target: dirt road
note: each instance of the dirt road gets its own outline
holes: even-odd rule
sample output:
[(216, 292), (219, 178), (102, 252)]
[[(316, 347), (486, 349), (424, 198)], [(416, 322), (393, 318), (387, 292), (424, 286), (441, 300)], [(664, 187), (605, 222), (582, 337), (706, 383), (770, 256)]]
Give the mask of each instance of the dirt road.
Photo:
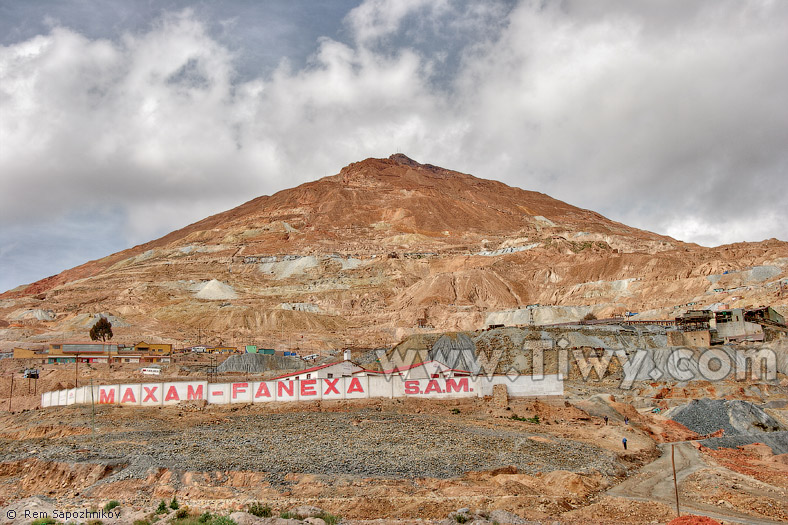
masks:
[[(661, 444), (662, 455), (658, 459), (642, 468), (638, 473), (608, 491), (608, 495), (640, 501), (655, 501), (675, 507), (675, 493), (671, 460), (671, 444)], [(774, 524), (782, 522), (754, 517), (729, 509), (722, 509), (699, 502), (688, 502), (679, 500), (681, 514), (696, 514), (727, 522), (750, 524)], [(678, 485), (694, 472), (709, 467), (692, 441), (675, 443), (675, 461)]]

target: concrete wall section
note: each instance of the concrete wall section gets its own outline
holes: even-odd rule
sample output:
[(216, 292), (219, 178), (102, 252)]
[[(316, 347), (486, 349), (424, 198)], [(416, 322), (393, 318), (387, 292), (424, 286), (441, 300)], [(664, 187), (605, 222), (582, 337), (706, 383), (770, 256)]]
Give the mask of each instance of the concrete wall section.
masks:
[(207, 397), (208, 403), (215, 404), (226, 404), (230, 402), (231, 384), (227, 383), (222, 384), (212, 383), (208, 385), (207, 392), (208, 396)]
[(141, 399), (140, 404), (144, 406), (161, 406), (162, 404), (164, 395), (163, 390), (163, 383), (145, 383), (140, 385), (141, 389), (140, 395)]
[(102, 385), (97, 388), (97, 395), (96, 404), (117, 404), (120, 398), (119, 393), (119, 385)]
[(491, 378), (479, 378), (480, 395), (492, 395), (492, 387), (497, 384), (506, 384), (509, 397), (524, 397), (564, 395), (563, 382), (556, 373), (551, 375), (545, 375), (538, 379), (531, 376), (519, 376), (513, 379), (506, 376), (494, 376)]
[(559, 375), (546, 375), (541, 378), (526, 376), (511, 378), (506, 376), (441, 378), (405, 380), (399, 376), (369, 376), (257, 382), (209, 383), (202, 381), (111, 385), (94, 386), (91, 394), (91, 387), (43, 393), (41, 399), (42, 407), (72, 404), (89, 404), (94, 399), (96, 404), (119, 404), (147, 406), (173, 405), (183, 401), (204, 399), (213, 404), (243, 403), (281, 401), (298, 401), (409, 397), (442, 399), (490, 396), (496, 384), (505, 384), (510, 397), (563, 395), (563, 383)]
[(141, 394), (142, 388), (140, 384), (126, 384), (124, 385), (120, 385), (120, 404), (129, 405), (140, 405), (142, 400)]
[(98, 403), (99, 397), (99, 389), (98, 385), (95, 385), (91, 387), (89, 386), (85, 387), (85, 403), (89, 403), (93, 404)]
[(259, 402), (270, 402), (276, 400), (276, 382), (269, 381), (265, 382), (252, 382), (252, 401), (256, 403)]
[(163, 384), (163, 404), (168, 405), (177, 404), (181, 401), (207, 399), (207, 389), (209, 385), (206, 381), (191, 381), (189, 382), (169, 382)]
[(299, 400), (305, 401), (322, 399), (322, 379), (305, 379), (297, 382), (298, 388)]
[(475, 379), (468, 377), (454, 378), (445, 379), (441, 378), (404, 380), (402, 386), (402, 391), (401, 395), (405, 397), (430, 398), (438, 399), (447, 398), (476, 397), (479, 395)]
[[(83, 387), (76, 388), (75, 403), (80, 404), (90, 403), (89, 391), (89, 387)], [(86, 395), (88, 396), (87, 401), (85, 399)]]
[(345, 385), (346, 378), (339, 377), (337, 378), (324, 378), (320, 380), (321, 399), (328, 400), (339, 400), (344, 399)]
[[(369, 388), (369, 397), (382, 398), (392, 398), (394, 395), (394, 376), (387, 378), (383, 376), (369, 376), (368, 386)], [(396, 376), (397, 379), (400, 379), (399, 384), (401, 384), (401, 380), (399, 376)], [(398, 392), (402, 390), (399, 388)]]
[(275, 382), (276, 389), (276, 395), (277, 401), (297, 401), (299, 393), (298, 382), (294, 380), (283, 380)]
[(253, 382), (235, 382), (230, 384), (230, 403), (251, 403), (253, 399), (252, 396), (254, 395), (253, 386)]
[(350, 377), (344, 378), (345, 382), (345, 399), (350, 399), (369, 398), (369, 382), (370, 378), (366, 375), (361, 377)]

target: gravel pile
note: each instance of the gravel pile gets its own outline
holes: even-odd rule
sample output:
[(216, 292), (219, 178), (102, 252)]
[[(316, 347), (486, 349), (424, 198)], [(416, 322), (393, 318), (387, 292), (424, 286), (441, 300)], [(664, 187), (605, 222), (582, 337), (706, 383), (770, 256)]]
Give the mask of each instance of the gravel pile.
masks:
[(237, 295), (233, 287), (215, 279), (214, 279), (200, 285), (199, 286), (199, 290), (196, 294), (197, 298), (209, 300), (225, 300), (237, 298)]
[(779, 423), (757, 406), (749, 402), (737, 400), (722, 400), (700, 399), (672, 410), (670, 415), (671, 419), (702, 435), (712, 434), (720, 429), (724, 430), (724, 436), (730, 436), (746, 434), (760, 434), (777, 431), (784, 430)]
[(245, 373), (262, 373), (271, 370), (299, 370), (306, 368), (306, 364), (299, 358), (288, 357), (262, 354), (248, 353), (249, 354), (232, 355), (217, 367), (217, 373), (224, 373), (238, 372)]
[(771, 448), (774, 454), (788, 454), (788, 431), (780, 431), (776, 432), (755, 434), (744, 434), (727, 437), (705, 439), (701, 443), (705, 446), (712, 449), (725, 448), (733, 448), (754, 443), (761, 443), (765, 444)]
[[(526, 473), (547, 472), (561, 469), (577, 471), (597, 471), (614, 475), (619, 469), (615, 455), (593, 446), (553, 437), (552, 444), (528, 439), (536, 434), (506, 429), (483, 428), (461, 420), (453, 421), (431, 415), (382, 413), (371, 410), (352, 413), (332, 413), (310, 412), (279, 414), (241, 415), (208, 424), (200, 424), (177, 431), (152, 429), (143, 422), (130, 429), (127, 423), (119, 424), (114, 432), (104, 433), (93, 443), (79, 436), (51, 440), (40, 444), (34, 455), (43, 460), (74, 462), (78, 461), (126, 463), (127, 467), (105, 481), (146, 477), (150, 467), (163, 467), (181, 470), (204, 471), (242, 470), (268, 472), (271, 483), (282, 483), (287, 472), (384, 478), (455, 477), (472, 470), (484, 470), (511, 465)], [(7, 449), (0, 453), (0, 460), (15, 459), (23, 455)]]

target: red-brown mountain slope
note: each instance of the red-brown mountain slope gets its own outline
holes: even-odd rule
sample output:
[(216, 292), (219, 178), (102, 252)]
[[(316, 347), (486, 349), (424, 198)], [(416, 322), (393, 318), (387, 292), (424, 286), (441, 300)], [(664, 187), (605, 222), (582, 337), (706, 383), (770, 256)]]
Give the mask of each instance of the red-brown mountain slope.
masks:
[[(667, 317), (687, 303), (784, 304), (780, 286), (788, 265), (788, 243), (772, 240), (759, 243), (744, 243), (708, 249), (630, 227), (539, 193), (416, 162), (400, 154), (384, 159), (369, 159), (344, 167), (339, 174), (256, 199), (145, 244), (75, 268), (0, 296), (0, 328), (0, 345), (34, 345), (58, 337), (84, 339), (94, 314), (105, 312), (115, 317), (116, 338), (133, 343), (135, 339), (166, 340), (181, 344), (196, 342), (297, 346), (316, 350), (347, 345), (370, 346), (388, 344), (417, 329), (418, 320), (436, 330), (471, 329), (482, 326), (489, 313), (534, 304), (592, 307), (599, 315), (646, 310), (654, 317)], [(556, 321), (586, 310), (555, 309)]]

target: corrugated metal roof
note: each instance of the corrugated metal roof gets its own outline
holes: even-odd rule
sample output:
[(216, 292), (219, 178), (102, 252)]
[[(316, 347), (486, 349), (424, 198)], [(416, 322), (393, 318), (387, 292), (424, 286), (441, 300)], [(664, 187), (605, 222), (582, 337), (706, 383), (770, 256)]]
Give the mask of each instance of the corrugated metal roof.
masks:
[(470, 372), (466, 370), (456, 369), (451, 368), (446, 364), (436, 360), (431, 360), (404, 367), (396, 367), (390, 370), (384, 371), (385, 374), (404, 372), (416, 368), (424, 366), (425, 368), (428, 364), (433, 363), (441, 365), (443, 371), (449, 371), (470, 374)]

